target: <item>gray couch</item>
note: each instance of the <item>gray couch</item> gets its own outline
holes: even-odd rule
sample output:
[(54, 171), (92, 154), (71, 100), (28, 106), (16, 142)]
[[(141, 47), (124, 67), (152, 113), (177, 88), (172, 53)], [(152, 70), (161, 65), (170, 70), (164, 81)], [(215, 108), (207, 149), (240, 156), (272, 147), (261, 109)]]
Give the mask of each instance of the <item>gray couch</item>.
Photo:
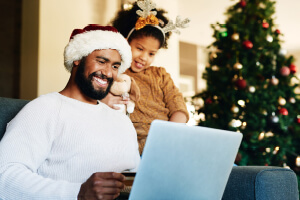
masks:
[[(299, 196), (297, 180), (296, 174), (292, 170), (284, 168), (279, 167), (263, 166), (239, 166), (233, 168), (231, 173), (222, 199), (225, 200), (298, 200)], [(5, 98), (0, 98), (0, 141), (2, 138), (6, 128), (6, 124), (18, 113), (21, 108), (29, 102), (28, 100)]]

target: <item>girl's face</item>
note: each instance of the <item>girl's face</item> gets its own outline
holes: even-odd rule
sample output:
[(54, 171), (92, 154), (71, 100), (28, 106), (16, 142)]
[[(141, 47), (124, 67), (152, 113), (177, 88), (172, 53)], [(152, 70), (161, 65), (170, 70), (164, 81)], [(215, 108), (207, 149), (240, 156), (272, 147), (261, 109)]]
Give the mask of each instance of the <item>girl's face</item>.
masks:
[(151, 65), (154, 60), (155, 56), (159, 49), (160, 45), (160, 44), (159, 40), (153, 37), (149, 37), (145, 36), (144, 37), (136, 38), (132, 39), (130, 43), (132, 54), (132, 60), (131, 67), (132, 71), (137, 72), (139, 72), (146, 68), (147, 68)]

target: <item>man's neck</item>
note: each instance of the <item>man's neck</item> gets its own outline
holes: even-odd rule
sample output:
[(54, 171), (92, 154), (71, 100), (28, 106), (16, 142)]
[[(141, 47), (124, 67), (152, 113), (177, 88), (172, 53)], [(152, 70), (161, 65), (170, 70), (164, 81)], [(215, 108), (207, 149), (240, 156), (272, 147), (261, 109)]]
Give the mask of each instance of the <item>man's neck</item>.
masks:
[(89, 97), (88, 97), (75, 85), (66, 84), (68, 85), (61, 91), (59, 93), (67, 97), (75, 99), (81, 101), (85, 103), (93, 104), (94, 105), (98, 104), (98, 101)]

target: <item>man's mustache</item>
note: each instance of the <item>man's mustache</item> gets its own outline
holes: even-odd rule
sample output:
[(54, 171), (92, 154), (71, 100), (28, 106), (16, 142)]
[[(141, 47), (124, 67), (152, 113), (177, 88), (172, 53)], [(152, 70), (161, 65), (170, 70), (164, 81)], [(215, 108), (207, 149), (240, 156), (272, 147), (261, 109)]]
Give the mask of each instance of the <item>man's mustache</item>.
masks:
[(112, 77), (108, 77), (100, 72), (94, 72), (91, 74), (90, 75), (91, 80), (93, 76), (95, 76), (101, 79), (105, 79), (110, 83), (112, 83), (114, 79)]

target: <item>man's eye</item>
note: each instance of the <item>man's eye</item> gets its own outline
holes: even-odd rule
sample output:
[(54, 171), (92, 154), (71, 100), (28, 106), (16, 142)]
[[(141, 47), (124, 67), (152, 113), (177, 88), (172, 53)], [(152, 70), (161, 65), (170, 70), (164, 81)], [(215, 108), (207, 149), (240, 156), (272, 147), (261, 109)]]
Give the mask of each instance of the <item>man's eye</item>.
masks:
[(118, 69), (120, 67), (116, 65), (113, 65), (112, 68), (114, 69)]
[(105, 62), (106, 61), (98, 60), (99, 63), (104, 64)]

